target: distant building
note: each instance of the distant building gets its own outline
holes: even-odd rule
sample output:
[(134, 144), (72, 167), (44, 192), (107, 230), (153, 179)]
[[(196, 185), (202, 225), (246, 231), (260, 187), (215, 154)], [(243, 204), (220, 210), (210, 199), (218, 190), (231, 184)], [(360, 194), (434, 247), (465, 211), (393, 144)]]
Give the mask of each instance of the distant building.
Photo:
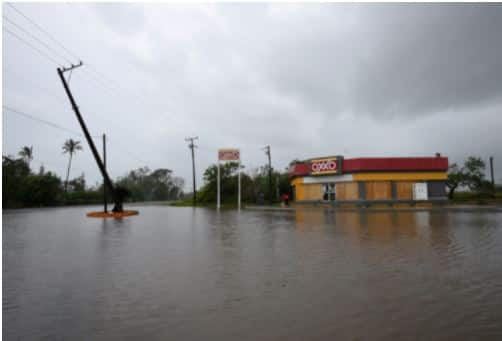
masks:
[(429, 202), (447, 200), (445, 184), (447, 178), (448, 158), (437, 155), (433, 157), (377, 157), (345, 159), (341, 156), (321, 157), (307, 160), (291, 165), (289, 172), (293, 200), (298, 203), (305, 203), (320, 202), (372, 204), (377, 203), (403, 203), (412, 204), (417, 201), (425, 201)]

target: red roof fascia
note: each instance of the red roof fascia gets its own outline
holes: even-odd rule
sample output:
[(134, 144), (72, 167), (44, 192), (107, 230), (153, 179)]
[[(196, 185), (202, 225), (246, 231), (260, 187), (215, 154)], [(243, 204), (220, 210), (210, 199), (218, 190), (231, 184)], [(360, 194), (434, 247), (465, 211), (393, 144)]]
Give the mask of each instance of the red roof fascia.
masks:
[[(342, 173), (364, 172), (377, 171), (447, 171), (448, 167), (448, 157), (390, 157), (388, 158), (363, 158), (343, 159), (342, 168)], [(304, 162), (295, 164), (290, 167), (289, 172), (289, 177), (302, 176), (306, 176), (310, 174), (310, 164), (309, 160)]]
[(310, 170), (309, 163), (310, 162), (305, 162), (301, 163), (297, 163), (292, 165), (289, 170), (289, 176), (291, 177), (300, 176), (304, 176), (309, 175)]
[(346, 173), (368, 171), (446, 171), (448, 168), (448, 157), (392, 157), (390, 158), (366, 158), (344, 159), (343, 164), (343, 172)]

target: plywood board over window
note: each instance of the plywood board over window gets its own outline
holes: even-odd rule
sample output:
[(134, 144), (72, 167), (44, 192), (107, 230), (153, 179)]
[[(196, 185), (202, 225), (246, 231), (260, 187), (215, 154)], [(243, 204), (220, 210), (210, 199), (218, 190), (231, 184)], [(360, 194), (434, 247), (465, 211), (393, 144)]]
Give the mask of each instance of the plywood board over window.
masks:
[(305, 184), (304, 186), (303, 184), (304, 194), (304, 199), (302, 200), (322, 200), (323, 196), (323, 188), (321, 184)]
[(367, 181), (366, 184), (366, 195), (368, 200), (386, 200), (391, 199), (391, 185), (390, 181)]
[(336, 186), (336, 200), (357, 200), (359, 196), (359, 190), (358, 183), (356, 182), (345, 182), (343, 183), (337, 183)]
[(407, 181), (398, 181), (400, 182), (396, 182), (396, 189), (397, 199), (398, 199), (405, 200), (403, 199), (411, 200), (412, 198), (412, 188), (413, 182)]

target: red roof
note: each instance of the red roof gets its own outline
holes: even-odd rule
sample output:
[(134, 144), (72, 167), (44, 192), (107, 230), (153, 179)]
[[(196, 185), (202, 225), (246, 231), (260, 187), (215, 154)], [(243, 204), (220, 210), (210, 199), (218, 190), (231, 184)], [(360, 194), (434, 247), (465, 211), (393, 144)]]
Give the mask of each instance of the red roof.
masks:
[[(342, 167), (343, 173), (365, 172), (380, 171), (387, 171), (391, 172), (400, 171), (447, 171), (448, 167), (448, 158), (446, 157), (436, 156), (438, 157), (379, 157), (363, 158), (343, 159)], [(308, 159), (307, 161), (293, 165), (290, 169), (290, 176), (304, 176), (309, 174), (310, 162)]]
[(343, 159), (343, 172), (346, 173), (366, 171), (446, 171), (448, 168), (448, 158), (444, 157), (391, 157), (387, 158), (365, 158)]

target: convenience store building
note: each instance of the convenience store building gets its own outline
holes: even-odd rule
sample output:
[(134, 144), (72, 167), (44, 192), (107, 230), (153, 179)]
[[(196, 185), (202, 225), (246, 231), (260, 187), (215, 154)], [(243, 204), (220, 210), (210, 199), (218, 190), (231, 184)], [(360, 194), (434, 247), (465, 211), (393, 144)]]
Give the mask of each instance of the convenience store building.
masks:
[(293, 164), (289, 170), (293, 201), (299, 203), (328, 202), (341, 203), (360, 203), (364, 204), (381, 203), (406, 203), (443, 201), (447, 199), (445, 184), (447, 178), (448, 158), (437, 154), (433, 157), (385, 157), (351, 158), (346, 159), (342, 156), (321, 157), (307, 160)]

